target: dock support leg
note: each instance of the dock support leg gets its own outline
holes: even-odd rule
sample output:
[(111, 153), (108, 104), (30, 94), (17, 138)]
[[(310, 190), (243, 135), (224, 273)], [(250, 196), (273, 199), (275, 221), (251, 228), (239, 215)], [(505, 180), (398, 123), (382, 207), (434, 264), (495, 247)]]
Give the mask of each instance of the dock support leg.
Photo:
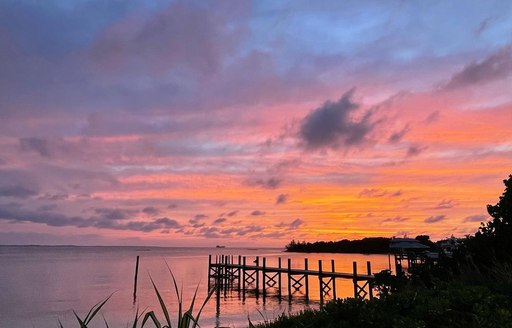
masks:
[(324, 287), (322, 275), (322, 260), (318, 260), (318, 274), (319, 284), (320, 302), (320, 306), (324, 305), (323, 304), (324, 292)]
[(291, 259), (288, 259), (288, 293), (288, 298), (290, 303), (291, 303), (292, 297), (291, 280)]
[[(369, 295), (370, 300), (373, 299), (373, 282), (374, 281), (370, 280), (368, 281)], [(367, 273), (369, 276), (372, 275), (371, 264), (371, 262), (369, 261), (367, 261)]]
[(331, 267), (333, 275), (331, 279), (332, 281), (333, 299), (334, 300), (338, 299), (337, 298), (336, 291), (336, 284), (335, 275), (334, 275), (336, 271), (335, 268), (335, 262), (333, 258), (331, 261)]

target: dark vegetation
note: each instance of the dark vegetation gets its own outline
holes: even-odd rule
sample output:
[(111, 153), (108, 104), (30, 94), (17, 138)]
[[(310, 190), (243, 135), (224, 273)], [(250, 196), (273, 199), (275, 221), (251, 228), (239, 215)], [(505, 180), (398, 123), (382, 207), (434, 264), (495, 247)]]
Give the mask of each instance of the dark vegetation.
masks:
[[(349, 240), (345, 239), (338, 241), (331, 241), (327, 242), (321, 241), (311, 243), (303, 241), (298, 243), (294, 240), (285, 246), (287, 252), (324, 253), (350, 253), (373, 254), (387, 254), (389, 251), (390, 238), (384, 237), (372, 237), (370, 238), (364, 238), (360, 240)], [(415, 238), (421, 243), (435, 249), (435, 244), (431, 241), (427, 235), (420, 235)]]
[(388, 253), (389, 248), (390, 238), (382, 237), (378, 237), (374, 238), (364, 238), (360, 240), (348, 240), (346, 239), (334, 242), (332, 241), (327, 242), (321, 241), (311, 243), (309, 242), (297, 242), (293, 240), (292, 242), (285, 246), (287, 252), (304, 252), (311, 253), (309, 252), (328, 253), (346, 253), (381, 254)]
[(435, 267), (428, 267), (403, 276), (392, 276), (386, 270), (376, 275), (375, 286), (380, 298), (365, 300), (349, 298), (332, 301), (319, 310), (305, 310), (294, 316), (282, 316), (273, 321), (260, 324), (259, 328), (317, 327), (327, 328), (334, 327), (353, 328), (351, 327), (401, 328), (418, 327), (433, 328), (438, 327), (491, 328), (512, 327), (512, 174), (504, 183), (506, 189), (496, 205), (488, 205), (487, 210), (492, 219), (488, 222), (482, 223), (477, 233), (464, 239), (462, 245), (450, 259), (442, 259)]

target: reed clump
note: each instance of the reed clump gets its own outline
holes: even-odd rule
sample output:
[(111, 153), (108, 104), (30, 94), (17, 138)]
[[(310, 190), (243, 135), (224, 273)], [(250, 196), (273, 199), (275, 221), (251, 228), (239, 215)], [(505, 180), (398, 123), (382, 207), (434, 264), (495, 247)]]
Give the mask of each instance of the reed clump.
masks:
[[(161, 309), (163, 313), (164, 317), (159, 320), (154, 311), (142, 311), (142, 313), (137, 309), (133, 323), (131, 328), (140, 328), (153, 326), (157, 328), (194, 328), (199, 327), (199, 320), (201, 313), (216, 289), (213, 288), (209, 291), (196, 314), (194, 314), (194, 309), (196, 301), (199, 284), (196, 288), (189, 307), (185, 310), (183, 298), (183, 288), (179, 289), (177, 283), (176, 279), (169, 265), (166, 263), (170, 275), (173, 283), (175, 295), (177, 296), (178, 304), (175, 321), (175, 325), (172, 324), (172, 319), (171, 312), (165, 303), (162, 297), (159, 289), (154, 282), (152, 278), (150, 278)], [(113, 295), (113, 293), (104, 300), (95, 304), (83, 319), (74, 311), (73, 312), (80, 328), (91, 328), (90, 324), (93, 319), (98, 316), (101, 310)], [(107, 321), (103, 316), (103, 321), (106, 328), (110, 328)], [(59, 319), (59, 328), (64, 328), (62, 323)]]

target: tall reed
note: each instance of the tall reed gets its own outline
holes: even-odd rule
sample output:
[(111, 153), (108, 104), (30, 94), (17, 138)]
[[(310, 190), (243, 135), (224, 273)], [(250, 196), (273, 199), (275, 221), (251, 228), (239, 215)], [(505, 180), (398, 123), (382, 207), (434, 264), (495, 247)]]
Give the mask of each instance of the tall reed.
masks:
[[(215, 288), (210, 289), (196, 315), (193, 313), (198, 291), (199, 285), (197, 286), (191, 301), (190, 305), (187, 310), (183, 313), (183, 288), (179, 289), (177, 283), (176, 279), (172, 271), (167, 262), (165, 262), (173, 282), (174, 289), (178, 302), (178, 306), (176, 316), (176, 328), (194, 328), (199, 327), (199, 320), (201, 313), (215, 291)], [(133, 323), (132, 328), (142, 328), (151, 323), (157, 328), (173, 328), (170, 312), (163, 299), (159, 290), (151, 277), (150, 278), (151, 282), (155, 291), (159, 304), (164, 316), (163, 320), (158, 319), (154, 311), (147, 312), (143, 311), (139, 315), (139, 310), (137, 309)], [(90, 328), (89, 324), (98, 314), (101, 309), (113, 295), (113, 293), (104, 300), (94, 305), (83, 319), (79, 317), (77, 313), (73, 311), (80, 328)], [(103, 317), (106, 328), (110, 328), (106, 319)], [(59, 319), (59, 328), (64, 328)]]

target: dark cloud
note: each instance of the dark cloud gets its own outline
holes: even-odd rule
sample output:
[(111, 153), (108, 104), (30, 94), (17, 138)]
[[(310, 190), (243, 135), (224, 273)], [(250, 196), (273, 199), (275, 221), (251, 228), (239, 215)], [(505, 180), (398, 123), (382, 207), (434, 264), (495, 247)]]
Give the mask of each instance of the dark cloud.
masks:
[(250, 179), (246, 180), (246, 184), (252, 186), (257, 186), (266, 189), (274, 189), (278, 188), (281, 184), (282, 180), (276, 177), (269, 177), (271, 178), (263, 179)]
[(512, 74), (512, 46), (507, 46), (492, 54), (481, 61), (471, 63), (464, 67), (461, 71), (454, 74), (444, 87), (445, 90), (451, 90), (498, 80), (508, 77)]
[(158, 208), (151, 206), (141, 209), (143, 210), (141, 211), (149, 216), (156, 216), (160, 214), (161, 212)]
[(344, 94), (339, 101), (335, 102), (328, 101), (322, 106), (312, 111), (303, 119), (300, 127), (299, 136), (307, 148), (312, 149), (327, 147), (336, 148), (340, 146), (352, 146), (362, 144), (374, 127), (370, 120), (371, 112), (369, 112), (361, 118), (357, 120), (352, 117), (354, 113), (360, 106), (352, 101), (353, 89)]
[(464, 222), (484, 222), (488, 221), (489, 217), (488, 215), (480, 214), (476, 214), (478, 215), (473, 215), (469, 216), (464, 219)]
[(53, 211), (57, 209), (58, 207), (58, 205), (56, 204), (49, 204), (47, 205), (43, 205), (38, 208), (39, 211)]
[(116, 221), (117, 220), (126, 220), (134, 218), (134, 216), (139, 212), (136, 210), (129, 209), (109, 208), (95, 208), (94, 211), (99, 217), (100, 220)]
[(431, 216), (425, 219), (424, 220), (425, 223), (434, 223), (442, 221), (446, 219), (446, 216), (444, 215), (439, 215), (435, 216)]
[(9, 185), (5, 186), (0, 186), (0, 197), (26, 198), (33, 196), (37, 194), (37, 192), (29, 187), (27, 187), (19, 185)]
[(67, 234), (63, 235), (46, 233), (28, 232), (17, 232), (11, 231), (9, 232), (0, 232), (0, 244), (3, 245), (99, 245), (112, 244), (112, 240), (108, 240), (101, 236), (96, 234)]
[(168, 7), (161, 10), (149, 20), (141, 20), (133, 19), (125, 24), (135, 25), (135, 29), (126, 29), (122, 23), (105, 30), (93, 48), (92, 56), (101, 69), (112, 70), (132, 69), (133, 65), (140, 65), (145, 69), (150, 68), (150, 72), (166, 71), (179, 68), (185, 68), (201, 74), (211, 74), (219, 68), (222, 52), (227, 49), (235, 37), (239, 30), (225, 28), (220, 16), (214, 14), (215, 9), (208, 6), (196, 6), (189, 2), (183, 1), (176, 1)]
[(409, 131), (409, 127), (407, 125), (406, 127), (399, 131), (393, 133), (388, 139), (389, 142), (392, 143), (396, 143), (400, 142), (407, 133)]
[(281, 238), (287, 235), (289, 233), (287, 232), (273, 231), (275, 232), (269, 232), (259, 233), (252, 236), (250, 237), (255, 239), (260, 238)]
[(34, 196), (38, 194), (38, 189), (37, 180), (33, 177), (31, 173), (21, 170), (16, 170), (4, 169), (0, 171), (0, 197), (8, 197), (24, 199)]
[(396, 216), (398, 217), (388, 218), (385, 219), (381, 222), (386, 223), (397, 223), (404, 222), (409, 220), (409, 218), (405, 217)]
[(288, 194), (281, 194), (277, 196), (275, 204), (277, 205), (286, 203), (288, 200)]
[(266, 212), (258, 210), (255, 210), (251, 212), (251, 216), (261, 216), (265, 214)]
[(445, 209), (452, 208), (457, 205), (457, 202), (455, 200), (451, 199), (444, 199), (438, 203), (434, 208), (437, 209)]
[(222, 217), (215, 219), (213, 222), (214, 225), (217, 225), (222, 223), (226, 221), (227, 221), (227, 219), (223, 217)]
[(203, 236), (207, 238), (218, 239), (216, 238), (221, 238), (226, 237), (220, 234), (219, 233), (219, 229), (215, 227), (205, 227), (201, 229), (200, 232), (202, 235)]
[(228, 230), (224, 231), (228, 234), (235, 234), (238, 236), (244, 236), (252, 233), (264, 231), (264, 227), (257, 225), (250, 225), (244, 227)]
[(430, 124), (438, 121), (441, 115), (440, 114), (440, 110), (439, 112), (438, 110), (431, 113), (425, 118), (424, 123), (426, 124)]
[(20, 138), (19, 140), (20, 148), (24, 151), (33, 151), (44, 157), (50, 157), (51, 153), (50, 151), (50, 147), (46, 139), (40, 138), (36, 138), (33, 137), (29, 138)]
[(275, 226), (275, 227), (287, 229), (285, 230), (295, 230), (297, 229), (305, 223), (305, 221), (299, 218), (296, 219), (289, 223), (285, 223), (283, 222), (276, 225)]
[(39, 223), (54, 227), (58, 227), (71, 226), (80, 228), (93, 227), (102, 229), (123, 230), (128, 230), (146, 232), (165, 229), (177, 229), (182, 227), (176, 220), (165, 217), (147, 221), (126, 221), (126, 215), (132, 211), (130, 210), (111, 209), (103, 208), (94, 210), (98, 215), (87, 218), (80, 216), (68, 216), (60, 213), (26, 210), (16, 204), (4, 204), (0, 206), (0, 219), (6, 220), (12, 223), (25, 222)]
[(59, 193), (55, 194), (45, 193), (45, 194), (38, 197), (39, 200), (43, 200), (54, 201), (64, 200), (69, 198), (69, 195), (66, 193)]
[(383, 189), (378, 189), (373, 188), (369, 189), (365, 189), (363, 190), (359, 193), (359, 197), (373, 198), (388, 197), (398, 197), (402, 195), (402, 191), (401, 190), (391, 191)]
[(226, 215), (226, 216), (231, 217), (235, 216), (238, 212), (238, 210), (233, 210), (235, 211), (228, 212)]
[(205, 224), (203, 221), (208, 218), (208, 216), (204, 214), (196, 214), (194, 217), (189, 220), (189, 223), (195, 228), (203, 227)]
[(407, 150), (407, 154), (406, 152), (407, 157), (413, 157), (418, 155), (428, 148), (427, 146), (417, 145), (411, 145)]
[(62, 214), (49, 212), (50, 213), (26, 210), (21, 207), (14, 204), (2, 204), (0, 207), (0, 218), (12, 222), (10, 223), (23, 222), (28, 222), (39, 223), (55, 227), (69, 226), (84, 227), (92, 226), (95, 223), (79, 216), (70, 217)]
[(487, 18), (481, 21), (478, 27), (475, 31), (475, 33), (478, 37), (479, 36), (488, 29), (489, 25), (491, 25), (491, 22), (497, 18), (493, 16), (489, 17), (487, 17)]
[(127, 223), (123, 225), (117, 226), (121, 229), (126, 230), (130, 230), (146, 232), (150, 232), (155, 230), (159, 230), (176, 229), (181, 228), (181, 226), (176, 220), (167, 218), (168, 217), (163, 217), (149, 222), (141, 221), (132, 221)]

